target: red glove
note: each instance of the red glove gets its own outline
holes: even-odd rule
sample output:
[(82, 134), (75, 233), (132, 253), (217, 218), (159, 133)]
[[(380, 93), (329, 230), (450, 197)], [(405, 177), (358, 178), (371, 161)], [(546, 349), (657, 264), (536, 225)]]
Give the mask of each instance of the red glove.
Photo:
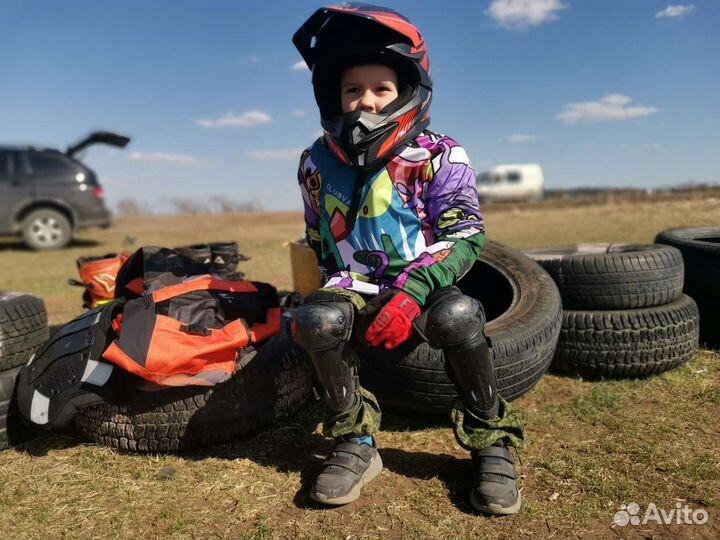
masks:
[(366, 332), (365, 339), (373, 346), (378, 346), (384, 342), (386, 350), (395, 348), (411, 336), (413, 330), (412, 321), (421, 314), (421, 309), (417, 302), (403, 291), (399, 291), (394, 297), (383, 306)]

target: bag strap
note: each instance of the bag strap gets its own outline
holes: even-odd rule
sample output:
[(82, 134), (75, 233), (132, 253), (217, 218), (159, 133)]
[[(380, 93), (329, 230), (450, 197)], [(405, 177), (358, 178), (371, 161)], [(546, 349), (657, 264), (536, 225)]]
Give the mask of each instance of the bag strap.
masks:
[(203, 275), (203, 276), (175, 285), (170, 286), (154, 291), (151, 296), (155, 303), (159, 303), (178, 296), (192, 292), (208, 290), (218, 290), (222, 291), (244, 293), (257, 292), (257, 288), (249, 281), (227, 281), (214, 278), (210, 275)]
[(268, 339), (280, 333), (281, 327), (281, 308), (278, 307), (274, 308), (269, 308), (266, 313), (266, 323), (261, 323), (257, 322), (252, 325), (251, 332), (252, 343), (257, 343)]

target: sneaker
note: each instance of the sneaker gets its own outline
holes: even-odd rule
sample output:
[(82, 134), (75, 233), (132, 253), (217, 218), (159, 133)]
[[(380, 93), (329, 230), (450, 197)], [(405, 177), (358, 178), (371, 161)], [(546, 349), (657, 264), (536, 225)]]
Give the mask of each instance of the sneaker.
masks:
[(521, 495), (517, 486), (517, 474), (514, 468), (514, 460), (504, 441), (500, 440), (491, 446), (481, 450), (473, 450), (471, 454), (473, 465), (473, 473), (474, 487), (470, 495), (471, 506), (480, 512), (495, 515), (504, 515), (517, 513), (521, 505)]
[(323, 465), (323, 470), (317, 478), (310, 492), (310, 497), (320, 503), (330, 505), (343, 505), (354, 501), (359, 498), (362, 487), (378, 475), (383, 468), (382, 461), (373, 441), (372, 445), (355, 442), (358, 440), (349, 440), (338, 439), (330, 455)]

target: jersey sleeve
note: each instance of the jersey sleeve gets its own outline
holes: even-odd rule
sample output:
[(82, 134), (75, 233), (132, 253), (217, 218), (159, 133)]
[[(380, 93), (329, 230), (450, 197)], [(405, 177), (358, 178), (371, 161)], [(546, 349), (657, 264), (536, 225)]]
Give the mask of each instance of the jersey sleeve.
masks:
[(434, 240), (394, 281), (393, 286), (400, 288), (423, 304), (432, 290), (453, 285), (469, 271), (479, 256), (485, 244), (485, 229), (477, 194), (475, 173), (464, 149), (451, 139), (444, 137), (438, 143), (440, 152), (433, 157), (431, 165), (432, 174), (426, 186), (424, 200), (426, 210), (425, 225), (431, 229)]
[(320, 218), (319, 207), (320, 175), (318, 170), (312, 160), (311, 148), (304, 150), (301, 156), (298, 171), (298, 181), (303, 201), (305, 226), (305, 237), (311, 248), (315, 251), (318, 261), (321, 261), (320, 237), (319, 228)]

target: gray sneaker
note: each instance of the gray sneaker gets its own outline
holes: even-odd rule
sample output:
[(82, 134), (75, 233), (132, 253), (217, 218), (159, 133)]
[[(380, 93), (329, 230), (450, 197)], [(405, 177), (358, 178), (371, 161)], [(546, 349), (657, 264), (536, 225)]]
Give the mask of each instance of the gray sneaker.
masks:
[(470, 501), (473, 508), (485, 514), (504, 515), (517, 513), (521, 505), (521, 495), (517, 486), (517, 474), (514, 468), (514, 460), (504, 441), (500, 440), (491, 446), (481, 450), (473, 450), (471, 454), (473, 465), (473, 471), (474, 487), (470, 495)]
[(378, 452), (374, 445), (360, 444), (339, 439), (333, 449), (331, 454), (323, 465), (323, 470), (317, 478), (310, 492), (310, 497), (317, 502), (329, 505), (343, 505), (354, 501), (359, 498), (362, 487), (378, 475), (383, 468), (382, 461)]

